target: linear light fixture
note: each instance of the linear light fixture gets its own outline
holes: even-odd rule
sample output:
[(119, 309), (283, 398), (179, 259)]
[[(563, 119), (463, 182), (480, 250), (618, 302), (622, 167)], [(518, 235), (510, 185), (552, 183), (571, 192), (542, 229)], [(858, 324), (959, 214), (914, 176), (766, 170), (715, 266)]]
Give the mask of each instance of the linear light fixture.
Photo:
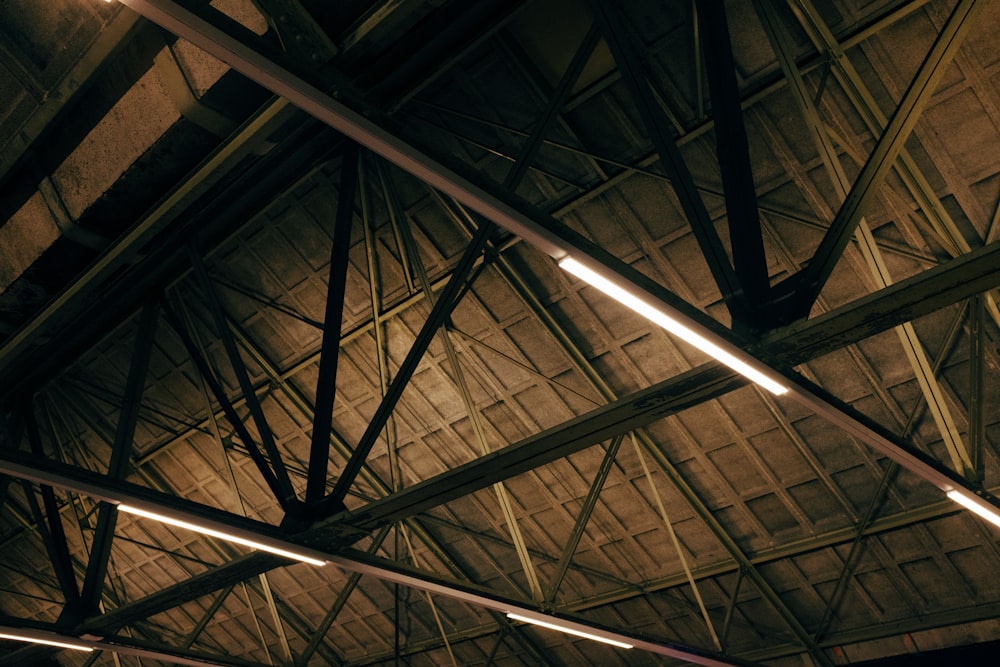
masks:
[(46, 638), (38, 634), (26, 635), (22, 634), (0, 633), (0, 639), (26, 642), (82, 651), (89, 652), (94, 650), (91, 646), (63, 641), (59, 641)]
[(619, 286), (571, 257), (565, 257), (559, 261), (559, 266), (629, 308), (678, 337), (696, 347), (730, 368), (777, 395), (786, 394), (788, 388), (762, 371), (753, 367), (748, 363), (714, 343), (641, 297)]
[(633, 645), (620, 641), (572, 628), (550, 621), (543, 620), (538, 618), (521, 615), (513, 612), (509, 612), (505, 615), (511, 620), (520, 621), (572, 635), (615, 646), (624, 649), (632, 649)]
[(318, 566), (324, 566), (327, 562), (322, 560), (300, 553), (246, 538), (229, 533), (146, 510), (125, 504), (119, 504), (117, 510), (150, 519), (163, 523), (238, 544), (284, 557)]
[(956, 488), (946, 492), (948, 498), (961, 505), (1000, 528), (1000, 516), (995, 509), (977, 497), (969, 495)]

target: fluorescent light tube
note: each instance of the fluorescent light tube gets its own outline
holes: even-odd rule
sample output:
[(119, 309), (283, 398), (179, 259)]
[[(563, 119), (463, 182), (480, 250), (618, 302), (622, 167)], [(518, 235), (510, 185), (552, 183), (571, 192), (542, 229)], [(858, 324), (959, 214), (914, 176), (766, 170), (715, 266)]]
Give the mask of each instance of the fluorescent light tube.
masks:
[(633, 645), (620, 641), (600, 636), (583, 631), (569, 628), (559, 624), (517, 614), (509, 611), (506, 615), (508, 619), (524, 622), (595, 641), (604, 643), (625, 649), (632, 649)]
[(163, 523), (192, 531), (267, 552), (287, 558), (311, 564), (317, 566), (324, 566), (327, 562), (312, 557), (238, 536), (160, 514), (140, 509), (136, 507), (124, 504), (118, 504), (118, 510), (127, 513), (151, 519)]
[(983, 518), (997, 526), (1000, 527), (1000, 515), (997, 511), (980, 499), (976, 497), (968, 495), (957, 489), (953, 489), (946, 493), (948, 498), (961, 505)]
[(84, 645), (47, 639), (36, 636), (30, 636), (15, 634), (0, 633), (0, 639), (3, 639), (33, 643), (56, 647), (90, 652), (94, 650), (92, 647)]
[(788, 388), (720, 347), (640, 297), (620, 287), (574, 259), (567, 257), (559, 261), (559, 266), (629, 308), (678, 337), (696, 347), (730, 368), (777, 395), (786, 393)]

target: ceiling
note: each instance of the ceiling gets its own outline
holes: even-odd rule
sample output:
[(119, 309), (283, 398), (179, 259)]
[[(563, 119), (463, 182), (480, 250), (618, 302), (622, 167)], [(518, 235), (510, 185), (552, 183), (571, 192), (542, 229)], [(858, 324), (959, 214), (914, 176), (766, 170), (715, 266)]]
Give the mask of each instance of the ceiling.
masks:
[[(3, 1), (0, 10), (0, 542), (0, 634), (65, 641), (91, 652), (0, 638), (3, 665), (752, 665), (920, 664), (975, 659), (1000, 639), (997, 529), (944, 493), (1000, 511), (998, 352), (1000, 236), (1000, 7), (983, 1), (701, 0), (690, 2), (379, 0)], [(559, 266), (569, 256), (765, 374), (753, 382)], [(321, 568), (129, 512), (128, 505), (320, 559)], [(629, 650), (508, 618), (507, 611), (631, 644)]]

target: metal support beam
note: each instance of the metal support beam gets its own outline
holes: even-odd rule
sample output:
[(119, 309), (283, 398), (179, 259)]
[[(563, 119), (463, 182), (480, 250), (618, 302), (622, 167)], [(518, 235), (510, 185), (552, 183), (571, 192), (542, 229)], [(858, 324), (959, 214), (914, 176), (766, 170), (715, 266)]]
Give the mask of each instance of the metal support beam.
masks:
[(571, 532), (567, 539), (553, 573), (546, 587), (543, 600), (548, 603), (554, 602), (560, 586), (567, 572), (581, 540), (608, 476), (612, 469), (617, 455), (625, 436), (620, 434), (612, 440), (606, 451), (601, 464), (592, 482), (587, 496), (582, 504)]
[(544, 113), (535, 126), (522, 147), (515, 163), (506, 176), (504, 185), (512, 191), (516, 190), (535, 158), (551, 125), (562, 109), (571, 91), (595, 49), (600, 37), (598, 30), (592, 26), (584, 38), (560, 80), (547, 105)]
[(258, 445), (239, 416), (218, 380), (186, 328), (170, 305), (164, 303), (164, 314), (167, 321), (177, 334), (190, 357), (230, 423), (245, 446), (249, 454), (275, 498), (280, 502), (284, 495), (284, 489)]
[(235, 586), (227, 586), (216, 597), (195, 626), (188, 634), (182, 644), (183, 648), (187, 649), (196, 641), (198, 637), (215, 617), (215, 615), (221, 607), (224, 602), (233, 590)]
[[(994, 243), (969, 255), (923, 273), (821, 317), (799, 323), (768, 338), (768, 349), (781, 351), (787, 349), (792, 364), (821, 355), (952, 303), (1000, 284), (1000, 274), (994, 268), (1000, 260), (1000, 243)], [(281, 559), (261, 554), (251, 554), (219, 568), (174, 585), (157, 593), (93, 619), (94, 626), (111, 630), (132, 620), (161, 612), (217, 589), (286, 563)], [(671, 410), (665, 397), (674, 396), (683, 385), (684, 378), (675, 378), (619, 400), (618, 406), (629, 414), (630, 424), (621, 428), (621, 433), (656, 419), (659, 409)], [(853, 534), (849, 530), (842, 535), (837, 533), (795, 548), (797, 553), (852, 539)], [(598, 423), (607, 418), (607, 413), (599, 410), (564, 425), (562, 429), (587, 428), (586, 421)], [(957, 511), (951, 502), (932, 506), (930, 516)], [(894, 520), (886, 522), (876, 522), (878, 530), (892, 529), (898, 523)], [(904, 524), (919, 520), (923, 515), (911, 513), (901, 518)], [(0, 472), (13, 472), (4, 462)], [(774, 558), (786, 557), (779, 553), (775, 552)], [(697, 571), (695, 576), (711, 576)]]
[(639, 649), (701, 665), (719, 666), (748, 664), (738, 658), (722, 656), (712, 652), (677, 643), (645, 638), (628, 631), (621, 631), (605, 627), (565, 614), (540, 613), (537, 607), (525, 602), (499, 596), (493, 592), (473, 584), (454, 581), (423, 571), (418, 571), (389, 560), (370, 556), (353, 550), (348, 550), (341, 555), (332, 556), (329, 562), (347, 570), (377, 577), (384, 581), (393, 582), (432, 594), (451, 598), (479, 607), (504, 614), (512, 612), (556, 623), (569, 628), (628, 643)]
[(963, 0), (956, 6), (914, 78), (881, 136), (809, 264), (797, 274), (784, 283), (777, 286), (778, 290), (794, 292), (789, 313), (792, 318), (805, 317), (833, 270), (862, 216), (867, 205), (884, 181), (946, 69), (960, 47), (977, 11), (984, 4), (973, 0)]
[[(368, 530), (445, 502), (562, 457), (600, 441), (640, 427), (656, 419), (719, 396), (747, 382), (726, 369), (710, 362), (543, 432), (361, 508), (340, 518), (343, 523)], [(1000, 284), (1000, 274), (994, 269), (1000, 254), (1000, 242), (947, 264), (932, 269), (836, 310), (773, 335), (763, 342), (763, 349), (781, 356), (790, 365), (801, 363), (942, 307), (952, 298), (966, 298), (966, 289), (973, 288), (975, 293)], [(832, 396), (825, 400), (804, 378), (787, 374), (803, 402), (819, 414), (832, 418), (849, 432), (893, 458), (901, 456), (932, 483), (954, 484), (963, 488), (968, 485), (901, 442), (865, 421), (861, 422)]]
[(356, 112), (169, 0), (121, 0), (127, 5), (214, 55), (275, 93), (285, 97), (308, 113), (478, 213), (521, 237), (543, 252), (557, 258), (571, 257), (581, 265), (660, 309), (748, 366), (766, 374), (769, 369), (742, 349), (737, 337), (700, 311), (558, 222), (489, 185), (478, 185), (406, 143)]
[(891, 486), (899, 471), (899, 466), (892, 462), (884, 471), (878, 487), (869, 502), (865, 514), (858, 523), (855, 537), (845, 558), (833, 590), (827, 599), (823, 615), (814, 630), (814, 636), (817, 643), (826, 637), (835, 615), (850, 582), (850, 577), (854, 572), (863, 551), (863, 541), (867, 531), (883, 506)]
[(279, 493), (277, 500), (286, 511), (295, 506), (296, 496), (273, 435), (268, 424), (229, 326), (228, 320), (208, 275), (207, 269), (195, 246), (189, 245), (189, 254), (194, 275), (202, 291), (231, 366), (258, 432), (261, 444), (270, 459), (270, 465), (273, 470)]
[(977, 295), (969, 301), (969, 361), (970, 375), (969, 379), (968, 436), (969, 441), (970, 473), (974, 480), (982, 481), (985, 473), (984, 467), (985, 463), (984, 450), (986, 446), (985, 365), (985, 348), (986, 342), (985, 321), (985, 298), (981, 295)]
[(317, 380), (315, 408), (309, 457), (306, 499), (307, 506), (314, 507), (325, 497), (330, 448), (330, 433), (335, 395), (345, 294), (348, 269), (355, 196), (358, 180), (359, 150), (357, 144), (349, 141), (341, 160), (341, 177), (331, 251), (325, 315)]
[(621, 6), (608, 0), (593, 0), (592, 5), (596, 20), (611, 50), (625, 84), (648, 132), (654, 148), (659, 155), (661, 164), (666, 172), (726, 304), (735, 321), (748, 311), (744, 290), (725, 250), (676, 142), (662, 109), (657, 104), (621, 12)]
[[(108, 475), (111, 479), (123, 479), (128, 468), (139, 411), (155, 334), (158, 311), (156, 302), (149, 302), (142, 308), (126, 384), (122, 408), (120, 413), (110, 460)], [(100, 605), (117, 518), (117, 509), (113, 504), (103, 503), (99, 510), (97, 526), (91, 548), (80, 602), (81, 606), (79, 613), (86, 615), (96, 613)]]
[(748, 316), (757, 321), (744, 322), (759, 330), (767, 324), (753, 315), (759, 313), (770, 289), (768, 273), (748, 143), (735, 72), (728, 24), (723, 0), (704, 0), (698, 3), (698, 24), (706, 64), (716, 139), (716, 152), (721, 172), (735, 272), (751, 308)]
[(444, 323), (458, 303), (457, 298), (462, 292), (493, 228), (493, 224), (485, 223), (479, 229), (457, 264), (447, 285), (442, 291), (388, 389), (330, 495), (329, 499), (333, 504), (342, 506), (344, 499), (381, 432), (439, 327)]
[[(0, 472), (88, 495), (102, 501), (128, 504), (280, 548), (289, 549), (324, 560), (348, 571), (371, 575), (388, 582), (403, 585), (435, 595), (441, 595), (502, 614), (513, 612), (560, 623), (566, 627), (623, 641), (643, 650), (712, 667), (747, 665), (743, 661), (677, 643), (637, 635), (627, 630), (619, 630), (597, 625), (573, 615), (547, 613), (536, 603), (502, 597), (488, 589), (409, 569), (397, 563), (380, 559), (360, 551), (337, 549), (333, 542), (326, 546), (308, 546), (277, 535), (273, 527), (219, 510), (151, 491), (139, 486), (107, 479), (98, 474), (19, 452), (0, 451)], [(197, 590), (199, 595), (206, 594), (205, 583), (228, 585), (259, 572), (289, 563), (283, 558), (257, 553), (231, 562), (240, 567), (226, 567), (224, 577), (217, 571), (209, 571), (151, 596), (161, 604), (167, 598), (171, 607), (176, 605), (180, 590)], [(116, 617), (114, 611), (81, 624), (80, 632), (97, 632), (97, 627), (113, 624)], [(137, 612), (134, 604), (124, 614), (127, 619)], [(147, 601), (145, 615), (153, 614), (155, 607)], [(315, 544), (324, 543), (314, 535), (309, 540)]]
[[(757, 0), (754, 4), (761, 22), (778, 57), (790, 89), (798, 104), (834, 187), (841, 197), (847, 197), (850, 183), (831, 140), (792, 57), (794, 46), (770, 3)], [(969, 477), (974, 467), (963, 443), (944, 394), (938, 383), (934, 370), (912, 324), (908, 322), (895, 328), (902, 346), (955, 469)], [(892, 284), (891, 275), (864, 217), (858, 220), (856, 234), (859, 248), (869, 268), (876, 287), (880, 289)]]
[[(306, 667), (315, 652), (324, 639), (327, 633), (346, 604), (361, 579), (361, 573), (352, 573), (344, 584), (330, 608), (321, 621), (317, 624), (308, 638), (307, 644), (295, 661), (297, 667)], [(388, 525), (375, 535), (367, 552), (374, 555), (381, 547), (392, 527)]]
[[(894, 21), (926, 4), (926, 0), (908, 2), (901, 8), (886, 16), (884, 21), (877, 21), (871, 28), (841, 42), (832, 33), (810, 0), (793, 0), (789, 4), (807, 34), (829, 66), (830, 70), (872, 134), (877, 135), (883, 133), (888, 121), (849, 58), (845, 57), (845, 51), (859, 44), (858, 38), (864, 33), (874, 34)], [(896, 167), (901, 180), (930, 224), (931, 233), (953, 257), (970, 251), (970, 246), (942, 204), (926, 177), (922, 174), (915, 161), (904, 148), (900, 153)], [(989, 301), (990, 312), (994, 319), (1000, 324), (1000, 311), (991, 297)]]
[[(308, 420), (312, 420), (314, 411), (308, 400), (293, 384), (286, 381), (295, 372), (279, 373), (272, 363), (261, 350), (257, 349), (247, 335), (237, 328), (236, 332), (245, 348), (270, 377), (273, 383), (279, 387)], [(470, 579), (465, 570), (456, 563), (423, 525), (423, 522), (411, 517), (406, 523), (407, 530), (420, 540), (448, 570), (451, 576), (461, 579)], [(550, 665), (551, 661), (532, 643), (525, 633), (517, 628), (512, 628), (511, 637), (517, 642), (541, 665)], [(388, 495), (393, 489), (392, 485), (388, 485), (367, 467), (363, 467), (360, 475), (379, 495)], [(331, 436), (334, 444), (345, 458), (349, 456), (349, 451), (345, 442), (335, 431), (331, 430)], [(164, 609), (178, 605), (177, 598), (171, 602), (171, 595), (162, 596), (158, 595), (159, 603)], [(182, 597), (192, 592), (190, 588), (186, 588), (177, 594)], [(503, 615), (497, 615), (499, 623), (508, 623)], [(272, 567), (263, 562), (261, 566), (264, 570)], [(392, 187), (387, 190), (392, 195)], [(229, 566), (224, 566), (219, 570), (224, 570)]]
[[(458, 390), (477, 441), (481, 455), (486, 455), (490, 450), (483, 421), (474, 400), (464, 371), (448, 327), (444, 325), (441, 329), (441, 340)], [(497, 500), (532, 596), (535, 600), (541, 600), (542, 592), (538, 577), (531, 559), (509, 496), (505, 487), (501, 482), (493, 485)], [(408, 226), (400, 225), (404, 251), (410, 256), (410, 262), (416, 272), (420, 286), (433, 306), (436, 306), (436, 298), (433, 294), (429, 277), (419, 255), (418, 249)], [(397, 199), (392, 197), (393, 205)]]
[[(51, 486), (41, 485), (40, 489), (45, 510), (45, 522), (38, 521), (37, 502), (34, 496), (34, 490), (28, 486), (24, 489), (36, 518), (56, 576), (64, 595), (65, 606), (64, 611), (72, 611), (80, 602), (80, 591), (74, 570), (74, 566), (54, 491)], [(34, 401), (30, 401), (25, 410), (25, 424), (31, 451), (37, 456), (43, 456), (41, 437), (34, 411)]]
[[(184, 665), (191, 667), (268, 667), (264, 664), (223, 655), (213, 655), (188, 649), (180, 649), (154, 642), (142, 641), (130, 637), (114, 636), (106, 636), (91, 638), (83, 638), (68, 633), (60, 627), (31, 620), (0, 617), (0, 633), (29, 637), (40, 641), (57, 641), (95, 651), (105, 651), (113, 654), (117, 665), (117, 655), (133, 656), (141, 661), (145, 659), (171, 664)], [(4, 663), (6, 667), (29, 666), (37, 664), (37, 657), (23, 653), (22, 657), (7, 655)]]

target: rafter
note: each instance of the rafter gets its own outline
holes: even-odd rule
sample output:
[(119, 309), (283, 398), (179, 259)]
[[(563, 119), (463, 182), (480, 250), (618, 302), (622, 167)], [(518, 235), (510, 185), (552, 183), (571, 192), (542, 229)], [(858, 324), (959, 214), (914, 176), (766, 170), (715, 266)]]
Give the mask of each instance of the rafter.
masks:
[(330, 271), (327, 289), (326, 307), (316, 390), (315, 412), (309, 457), (306, 503), (314, 507), (324, 498), (326, 491), (327, 473), (330, 451), (330, 432), (335, 394), (347, 276), (355, 194), (358, 178), (359, 150), (356, 144), (349, 143), (344, 153), (341, 164), (341, 177), (330, 260)]

